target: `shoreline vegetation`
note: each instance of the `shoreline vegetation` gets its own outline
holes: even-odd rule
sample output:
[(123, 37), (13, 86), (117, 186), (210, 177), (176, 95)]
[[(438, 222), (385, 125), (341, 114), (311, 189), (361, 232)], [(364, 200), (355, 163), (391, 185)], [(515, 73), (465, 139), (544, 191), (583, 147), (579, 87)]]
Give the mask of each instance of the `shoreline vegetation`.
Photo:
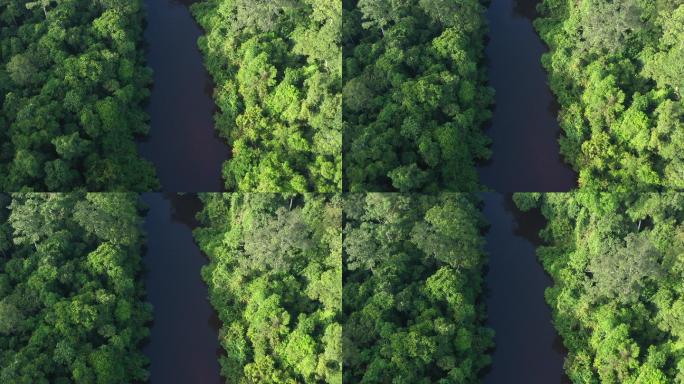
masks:
[(219, 357), (222, 375), (228, 382), (277, 383), (342, 383), (341, 307), (342, 303), (342, 227), (342, 201), (339, 195), (309, 195), (290, 197), (274, 194), (201, 194), (205, 206), (199, 215), (200, 227), (194, 231), (197, 242), (211, 261), (203, 268), (202, 275), (209, 287), (209, 299), (221, 319), (220, 341), (225, 353)]
[(320, 193), (340, 192), (342, 188), (342, 114), (341, 85), (342, 73), (340, 39), (341, 5), (338, 1), (318, 0), (277, 0), (266, 2), (258, 0), (206, 0), (192, 5), (193, 14), (206, 33), (198, 42), (205, 57), (205, 64), (215, 83), (214, 97), (219, 110), (215, 117), (215, 125), (219, 135), (227, 139), (232, 151), (232, 158), (224, 162), (223, 173), (226, 190), (243, 192)]
[(545, 243), (538, 250), (539, 259), (555, 284), (546, 290), (545, 297), (553, 312), (553, 322), (569, 351), (564, 369), (573, 383), (634, 383), (663, 384), (684, 382), (684, 354), (682, 344), (684, 333), (684, 228), (684, 193), (602, 193), (584, 191), (572, 193), (521, 193), (513, 197), (521, 210), (540, 209), (549, 222), (540, 234)]
[[(232, 147), (221, 171), (227, 193), (199, 193), (203, 205), (193, 237), (210, 262), (201, 270), (210, 302), (220, 318), (221, 374), (229, 383), (398, 383), (477, 383), (490, 364), (495, 331), (486, 327), (484, 221), (477, 192), (483, 191), (475, 165), (490, 157), (490, 140), (482, 130), (492, 114), (494, 90), (488, 86), (484, 52), (488, 31), (485, 0), (200, 0), (189, 7), (205, 33), (197, 43), (214, 82), (215, 129)], [(141, 352), (153, 317), (141, 276), (145, 236), (141, 228), (145, 208), (136, 193), (160, 189), (153, 165), (139, 155), (135, 141), (150, 130), (146, 106), (153, 76), (144, 61), (144, 0), (0, 0), (0, 295), (0, 383), (111, 384), (147, 382), (149, 358)], [(537, 254), (555, 284), (543, 292), (553, 314), (553, 324), (569, 351), (563, 367), (572, 382), (611, 384), (684, 384), (684, 192), (684, 145), (684, 0), (540, 0), (535, 28), (550, 50), (541, 59), (560, 107), (560, 152), (579, 174), (579, 189), (565, 193), (524, 192), (512, 195), (519, 210), (539, 209), (547, 221)]]
[(684, 1), (598, 0), (543, 0), (538, 7), (541, 15), (534, 23), (542, 38), (550, 47), (550, 52), (544, 55), (543, 64), (549, 72), (549, 83), (561, 106), (559, 121), (564, 134), (560, 141), (562, 154), (579, 174), (580, 190), (635, 192), (675, 191), (684, 189), (684, 108), (682, 102), (684, 87), (684, 48), (681, 43), (684, 39)]
[(210, 289), (209, 297), (221, 320), (220, 340), (225, 352), (220, 358), (222, 374), (228, 382), (321, 383), (374, 383), (387, 381), (469, 383), (490, 363), (488, 351), (493, 345), (493, 332), (483, 326), (485, 313), (480, 299), (485, 259), (481, 231), (484, 224), (473, 195), (445, 194), (437, 196), (376, 193), (372, 194), (287, 196), (275, 194), (201, 194), (205, 209), (198, 215), (201, 224), (195, 231), (195, 239), (211, 261), (201, 272)]
[(142, 39), (144, 13), (141, 0), (84, 1), (5, 1), (0, 8), (0, 191), (9, 192), (29, 191), (48, 192), (66, 192), (75, 190), (141, 192), (159, 188), (153, 165), (137, 153), (136, 137), (147, 135), (149, 119), (144, 108), (150, 93), (151, 71), (145, 66)]
[(141, 352), (142, 345), (149, 337), (148, 323), (152, 321), (152, 307), (145, 302), (145, 291), (143, 286), (141, 254), (144, 237), (141, 231), (141, 204), (136, 194), (112, 193), (71, 193), (67, 194), (18, 193), (9, 195), (0, 194), (0, 382), (16, 384), (41, 383), (86, 383), (109, 384), (147, 381), (148, 358)]

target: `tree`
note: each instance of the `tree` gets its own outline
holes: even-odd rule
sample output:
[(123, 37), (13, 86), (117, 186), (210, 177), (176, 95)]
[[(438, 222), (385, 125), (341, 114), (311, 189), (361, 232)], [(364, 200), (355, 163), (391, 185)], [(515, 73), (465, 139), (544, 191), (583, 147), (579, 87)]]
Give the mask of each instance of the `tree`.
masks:
[(10, 302), (9, 297), (6, 297), (0, 301), (0, 334), (10, 335), (15, 332), (18, 328), (23, 322), (24, 318), (18, 308)]
[(647, 61), (644, 68), (644, 73), (658, 82), (661, 87), (671, 87), (678, 95), (681, 98), (684, 87), (684, 48), (681, 43), (684, 38), (684, 4), (682, 4), (670, 15), (666, 16), (663, 28), (664, 30), (661, 42), (660, 49), (651, 60)]
[(424, 222), (416, 224), (412, 232), (412, 242), (427, 255), (455, 268), (474, 268), (480, 263), (482, 242), (480, 235), (479, 223), (472, 219), (478, 215), (466, 201), (448, 201), (443, 205), (434, 207), (426, 212)]
[(593, 258), (588, 270), (592, 275), (591, 281), (593, 294), (597, 299), (606, 298), (623, 303), (627, 303), (637, 300), (646, 283), (650, 279), (656, 279), (661, 273), (661, 268), (658, 263), (660, 255), (648, 239), (644, 235), (629, 234), (624, 241), (624, 245), (610, 245), (597, 257)]
[[(136, 233), (126, 237), (101, 238), (83, 227), (77, 218), (77, 205), (87, 200), (85, 193), (12, 193), (9, 205), (0, 207), (0, 233), (9, 235), (10, 242), (0, 255), (0, 347), (0, 381), (15, 383), (49, 382), (54, 383), (118, 383), (143, 381), (147, 379), (147, 360), (140, 347), (149, 336), (147, 324), (151, 319), (150, 307), (143, 302), (145, 293), (140, 273), (142, 238), (139, 224), (133, 229)], [(117, 222), (140, 222), (136, 194), (95, 194), (92, 199), (110, 199), (118, 202), (118, 208), (129, 206), (132, 210), (119, 209)], [(113, 224), (107, 218), (95, 213), (86, 224), (95, 228)], [(1, 196), (2, 203), (9, 203)]]
[(582, 22), (580, 26), (583, 39), (584, 39), (583, 48), (589, 50), (606, 51), (610, 53), (615, 53), (624, 46), (624, 43), (630, 34), (637, 32), (641, 29), (643, 25), (640, 19), (641, 8), (636, 0), (606, 1), (608, 0), (586, 0), (582, 2), (583, 6), (583, 15)]
[(342, 302), (341, 227), (341, 198), (333, 195), (306, 195), (288, 198), (281, 194), (208, 194), (201, 196), (205, 206), (200, 215), (202, 226), (195, 231), (197, 242), (210, 258), (210, 263), (203, 271), (203, 277), (209, 286), (210, 300), (223, 322), (221, 343), (226, 353), (220, 359), (223, 375), (229, 382), (300, 383), (342, 384), (342, 370), (340, 336), (342, 327), (339, 321)]
[[(222, 0), (198, 2), (192, 6), (193, 13), (207, 34), (200, 41), (200, 47), (206, 58), (209, 71), (219, 86), (215, 93), (219, 111), (216, 117), (216, 128), (220, 134), (228, 139), (232, 147), (232, 157), (223, 165), (223, 176), (227, 190), (266, 192), (303, 193), (309, 191), (327, 193), (340, 191), (342, 187), (341, 143), (342, 137), (341, 69), (340, 32), (342, 13), (339, 3), (316, 0)], [(222, 50), (209, 49), (214, 46), (225, 46)]]
[(96, 236), (101, 239), (127, 245), (135, 244), (139, 239), (139, 231), (140, 219), (135, 213), (137, 209), (136, 205), (130, 194), (120, 193), (109, 193), (105, 194), (93, 193), (88, 193), (84, 199), (76, 203), (73, 214), (75, 221), (85, 229), (85, 231)]
[(247, 258), (245, 262), (250, 264), (250, 268), (278, 271), (288, 269), (294, 258), (298, 257), (300, 252), (306, 252), (313, 247), (310, 230), (303, 220), (301, 210), (287, 210), (281, 206), (276, 212), (276, 217), (269, 217), (265, 222), (257, 223), (245, 233), (244, 247)]
[(47, 13), (47, 9), (52, 3), (56, 3), (59, 1), (55, 0), (39, 0), (37, 1), (31, 1), (26, 3), (25, 5), (26, 9), (32, 9), (36, 7), (41, 7), (44, 13), (46, 20), (48, 15)]
[(357, 5), (359, 10), (361, 11), (366, 22), (362, 24), (364, 28), (378, 27), (384, 35), (384, 28), (392, 22), (397, 22), (408, 6), (409, 2), (405, 0), (359, 0)]
[(136, 138), (147, 133), (148, 118), (143, 111), (150, 84), (150, 72), (145, 69), (141, 51), (143, 11), (140, 0), (123, 1), (113, 0), (86, 1), (36, 0), (0, 6), (3, 29), (0, 33), (0, 45), (7, 48), (0, 55), (0, 92), (3, 96), (0, 140), (3, 144), (0, 156), (0, 190), (60, 192), (82, 189), (93, 191), (148, 191), (158, 187), (152, 164), (141, 158), (137, 151)]
[(265, 32), (269, 32), (275, 29), (279, 24), (279, 19), (281, 19), (284, 13), (290, 11), (298, 5), (296, 1), (292, 0), (239, 0), (234, 2), (235, 12), (236, 29), (249, 29), (256, 28), (257, 31)]
[(344, 382), (376, 383), (383, 382), (422, 383), (468, 383), (476, 381), (479, 373), (488, 363), (486, 350), (491, 346), (492, 333), (483, 326), (482, 311), (477, 302), (480, 291), (480, 277), (483, 260), (480, 215), (471, 196), (447, 193), (435, 195), (373, 193), (348, 196), (345, 207), (343, 301)]
[(110, 348), (99, 348), (91, 354), (90, 359), (96, 378), (96, 384), (113, 384), (120, 383), (127, 380), (127, 375), (124, 367), (121, 363), (122, 360), (114, 350)]
[(15, 82), (17, 85), (22, 86), (30, 84), (34, 81), (36, 76), (39, 72), (29, 56), (24, 54), (18, 54), (13, 56), (7, 64), (7, 70), (11, 80)]

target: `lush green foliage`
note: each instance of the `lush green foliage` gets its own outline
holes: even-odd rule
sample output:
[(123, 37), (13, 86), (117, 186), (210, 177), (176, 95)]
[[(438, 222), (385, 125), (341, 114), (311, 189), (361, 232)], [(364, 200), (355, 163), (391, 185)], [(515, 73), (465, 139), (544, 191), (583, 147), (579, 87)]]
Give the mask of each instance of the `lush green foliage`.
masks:
[(343, 307), (344, 313), (344, 381), (348, 383), (446, 384), (477, 382), (478, 372), (490, 362), (485, 352), (492, 344), (492, 331), (482, 327), (484, 309), (477, 302), (481, 290), (482, 268), (485, 258), (482, 250), (483, 240), (480, 234), (482, 219), (470, 196), (454, 194), (436, 196), (379, 193), (364, 195), (350, 195), (345, 202), (344, 275)]
[(342, 383), (341, 332), (342, 267), (341, 262), (342, 245), (341, 228), (342, 210), (340, 197), (307, 196), (288, 199), (281, 195), (259, 194), (208, 194), (203, 196), (205, 207), (199, 216), (205, 226), (195, 231), (198, 242), (210, 259), (210, 264), (203, 269), (203, 276), (210, 288), (210, 300), (216, 309), (223, 324), (219, 338), (226, 352), (220, 359), (223, 374), (229, 383), (293, 384), (298, 383)]
[(141, 266), (140, 250), (142, 241), (136, 196), (127, 194), (30, 194), (0, 195), (0, 323), (0, 382), (16, 384), (58, 384), (77, 383), (118, 384), (145, 380), (147, 359), (139, 350), (140, 343), (149, 335), (146, 324), (151, 318), (150, 308), (142, 302), (144, 291), (139, 281)]
[(341, 55), (340, 40), (341, 6), (339, 1), (317, 0), (206, 0), (192, 6), (196, 17), (207, 33), (200, 41), (200, 46), (206, 57), (206, 64), (216, 83), (215, 98), (220, 111), (215, 120), (220, 135), (228, 139), (232, 148), (232, 158), (224, 164), (223, 173), (227, 189), (231, 191), (276, 192), (337, 192), (341, 190), (342, 177), (341, 148)]
[(554, 279), (555, 285), (547, 290), (546, 297), (554, 313), (554, 322), (569, 350), (565, 368), (573, 383), (636, 384), (684, 384), (684, 253), (684, 194), (601, 194), (590, 191), (564, 194), (530, 194), (516, 195), (517, 204), (525, 209), (539, 206), (550, 222), (541, 234), (548, 244), (540, 248), (538, 253), (544, 266)]
[(481, 131), (481, 125), (492, 115), (488, 109), (493, 99), (493, 90), (484, 86), (485, 72), (481, 65), (485, 33), (484, 8), (480, 0), (405, 0), (399, 1), (377, 0), (344, 0), (343, 48), (344, 58), (344, 155), (345, 189), (354, 192), (377, 191), (474, 191), (480, 189), (474, 162), (489, 157), (488, 140)]
[(133, 135), (147, 133), (147, 118), (141, 106), (148, 97), (149, 71), (144, 67), (140, 44), (142, 24), (141, 0), (50, 0), (30, 1), (0, 0), (0, 191), (70, 191), (81, 187), (89, 191), (146, 191), (158, 186), (152, 165), (139, 157)]
[(580, 186), (594, 190), (643, 191), (684, 188), (684, 106), (681, 101), (684, 90), (684, 12), (684, 0), (545, 0), (540, 7), (543, 17), (536, 22), (543, 38), (551, 47), (551, 52), (544, 57), (544, 63), (551, 76), (551, 86), (562, 106), (560, 122), (565, 135), (561, 140), (561, 151), (580, 174)]

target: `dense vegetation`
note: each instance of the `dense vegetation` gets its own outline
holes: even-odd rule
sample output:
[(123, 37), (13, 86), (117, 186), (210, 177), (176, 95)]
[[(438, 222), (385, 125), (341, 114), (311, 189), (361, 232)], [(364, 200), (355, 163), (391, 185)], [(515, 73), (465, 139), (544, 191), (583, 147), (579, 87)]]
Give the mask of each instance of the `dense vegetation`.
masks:
[(145, 380), (147, 359), (139, 350), (140, 343), (149, 335), (146, 324), (151, 318), (150, 308), (142, 302), (144, 291), (139, 281), (141, 265), (140, 249), (142, 240), (136, 195), (125, 194), (29, 194), (0, 195), (0, 382), (16, 384), (63, 384), (74, 383), (119, 384)]
[(482, 124), (490, 118), (489, 106), (493, 100), (493, 91), (485, 86), (485, 70), (481, 64), (485, 34), (484, 7), (479, 0), (414, 0), (396, 1), (374, 0), (343, 0), (344, 18), (342, 37), (344, 64), (343, 113), (345, 125), (343, 151), (344, 155), (345, 189), (353, 192), (376, 191), (472, 191), (480, 189), (474, 162), (489, 157), (488, 140), (481, 131)]
[(341, 95), (341, 54), (340, 41), (341, 5), (339, 1), (317, 0), (206, 0), (193, 6), (194, 15), (208, 33), (198, 42), (206, 57), (206, 65), (215, 80), (215, 97), (219, 110), (215, 120), (220, 135), (228, 139), (232, 149), (232, 158), (224, 164), (223, 172), (226, 188), (230, 191), (278, 192), (337, 192), (341, 190), (342, 178), (341, 150), (342, 146)]
[(90, 191), (143, 191), (156, 188), (158, 184), (151, 164), (138, 156), (134, 136), (147, 133), (147, 117), (142, 108), (149, 93), (150, 72), (144, 67), (140, 43), (142, 28), (141, 0), (48, 0), (30, 1), (0, 0), (0, 191), (70, 191), (80, 187)]
[(539, 207), (550, 222), (541, 234), (548, 244), (537, 250), (541, 261), (554, 280), (555, 285), (547, 290), (546, 297), (553, 311), (554, 322), (569, 350), (565, 366), (566, 371), (574, 383), (634, 384), (684, 384), (684, 261), (684, 194), (671, 193), (655, 194), (601, 194), (590, 191), (564, 194), (530, 194), (516, 195), (517, 204), (524, 209)]
[(344, 319), (344, 383), (404, 383), (408, 384), (449, 383), (472, 383), (477, 381), (478, 372), (490, 362), (485, 351), (492, 345), (492, 332), (482, 326), (485, 311), (477, 301), (481, 291), (482, 269), (485, 259), (481, 234), (482, 220), (471, 195), (447, 194), (436, 196), (377, 193), (365, 195), (350, 195), (345, 202), (343, 303)]
[(540, 8), (543, 17), (536, 24), (543, 38), (551, 47), (551, 53), (544, 56), (544, 64), (550, 72), (550, 83), (562, 106), (560, 122), (565, 134), (561, 141), (561, 151), (580, 174), (580, 186), (594, 190), (645, 191), (684, 189), (684, 106), (681, 101), (684, 90), (684, 12), (684, 0), (544, 0)]
[(210, 289), (210, 301), (216, 309), (223, 324), (219, 339), (226, 353), (220, 357), (223, 377), (230, 383), (342, 383), (341, 328), (340, 320), (342, 291), (342, 240), (341, 229), (342, 209), (340, 196), (309, 195), (293, 198), (268, 194), (208, 194), (203, 196), (205, 207), (199, 216), (204, 226), (195, 231), (198, 242), (210, 259), (210, 264), (203, 269), (203, 276)]

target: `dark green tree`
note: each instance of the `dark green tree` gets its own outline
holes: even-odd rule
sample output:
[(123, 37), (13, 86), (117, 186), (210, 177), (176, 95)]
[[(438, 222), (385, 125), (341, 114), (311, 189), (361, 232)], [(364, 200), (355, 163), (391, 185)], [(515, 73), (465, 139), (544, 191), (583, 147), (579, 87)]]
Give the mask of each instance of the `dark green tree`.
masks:
[(116, 0), (67, 0), (0, 1), (0, 94), (0, 191), (68, 192), (75, 190), (102, 191), (148, 191), (159, 186), (152, 165), (138, 155), (135, 136), (147, 134), (148, 118), (143, 109), (149, 95), (150, 72), (145, 66), (142, 46), (143, 12), (141, 0), (122, 1)]
[[(146, 381), (147, 377), (147, 359), (141, 351), (141, 345), (149, 335), (147, 325), (151, 318), (151, 308), (144, 301), (144, 289), (141, 283), (141, 249), (142, 243), (140, 209), (137, 195), (116, 193), (98, 194), (72, 193), (64, 194), (16, 193), (9, 199), (0, 195), (0, 335), (0, 383), (80, 383), (115, 384)], [(79, 205), (88, 204), (93, 215), (84, 220)], [(109, 207), (108, 215), (96, 212)]]
[(493, 90), (485, 86), (486, 76), (482, 62), (486, 29), (483, 3), (477, 0), (447, 1), (439, 0), (359, 0), (344, 2), (344, 22), (342, 28), (342, 38), (344, 65), (343, 114), (345, 125), (343, 145), (345, 189), (352, 192), (381, 191), (413, 192), (470, 191), (481, 190), (474, 163), (489, 156), (488, 141), (481, 128), (490, 117), (489, 107), (493, 99)]
[(492, 346), (492, 331), (483, 327), (484, 309), (479, 303), (484, 257), (480, 232), (482, 221), (472, 196), (453, 194), (444, 194), (437, 196), (387, 193), (373, 193), (365, 195), (349, 195), (345, 201), (343, 308), (344, 383), (476, 383), (480, 371), (490, 363), (486, 350)]

